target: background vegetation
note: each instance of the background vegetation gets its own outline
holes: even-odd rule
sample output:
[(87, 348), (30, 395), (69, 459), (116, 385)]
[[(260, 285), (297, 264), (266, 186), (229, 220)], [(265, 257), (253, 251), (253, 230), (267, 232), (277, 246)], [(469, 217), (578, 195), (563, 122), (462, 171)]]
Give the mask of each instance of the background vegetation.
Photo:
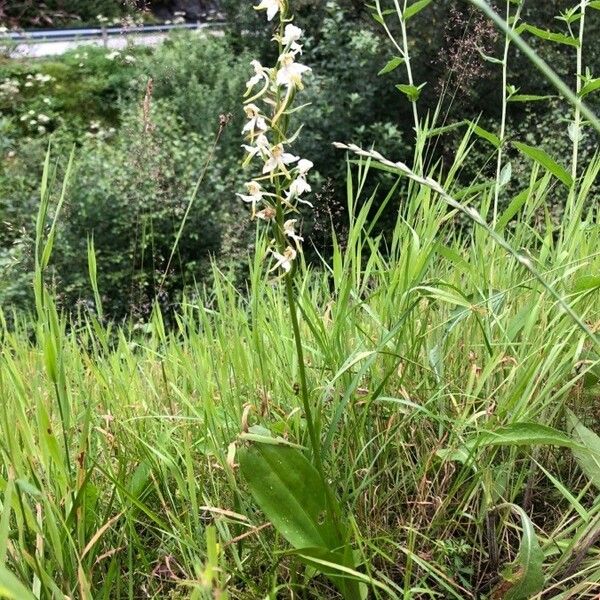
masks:
[[(573, 131), (578, 114), (513, 45), (505, 71), (513, 101), (502, 110), (504, 34), (464, 2), (415, 2), (411, 20), (398, 19), (393, 2), (384, 6), (388, 34), (363, 1), (296, 1), (297, 23), (307, 31), (302, 61), (315, 71), (306, 81), (303, 129), (292, 150), (315, 163), (313, 211), (300, 215), (305, 251), (287, 288), (263, 264), (268, 240), (257, 234), (246, 207), (234, 197), (249, 175), (241, 168), (242, 100), (252, 58), (272, 65), (272, 31), (248, 4), (226, 0), (220, 5), (228, 20), (222, 36), (174, 35), (154, 50), (130, 46), (120, 52), (83, 47), (51, 61), (0, 61), (0, 513), (0, 596), (17, 600), (66, 598), (318, 599), (580, 600), (600, 595), (600, 411), (600, 217), (597, 119), (587, 118), (580, 141)], [(579, 94), (594, 111), (598, 107), (599, 3), (585, 0), (573, 7), (561, 3), (523, 4), (524, 36), (576, 90), (578, 11), (588, 8)], [(44, 5), (0, 3), (8, 25), (54, 22), (84, 22), (100, 9), (99, 3), (48, 2)], [(411, 57), (420, 118), (415, 132), (415, 89), (407, 86), (398, 51), (407, 24), (406, 55)], [(333, 506), (345, 535), (340, 549), (304, 541), (326, 541)], [(106, 2), (106, 15), (122, 16), (124, 6)], [(318, 445), (308, 431), (308, 413), (313, 415)], [(347, 154), (331, 144), (354, 141)], [(506, 135), (499, 139), (503, 117), (508, 116)]]

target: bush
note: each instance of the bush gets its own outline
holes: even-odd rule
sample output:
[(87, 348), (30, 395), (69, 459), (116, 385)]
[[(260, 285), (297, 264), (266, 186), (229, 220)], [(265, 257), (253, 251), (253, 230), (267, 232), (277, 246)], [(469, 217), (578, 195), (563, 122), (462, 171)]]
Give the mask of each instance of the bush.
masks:
[[(65, 117), (71, 110), (52, 98), (56, 107), (53, 155), (63, 167), (73, 139), (77, 139), (76, 159), (63, 218), (60, 225), (54, 264), (54, 275), (66, 308), (92, 296), (87, 277), (87, 238), (93, 234), (98, 255), (98, 270), (107, 313), (113, 317), (145, 311), (158, 289), (190, 196), (210, 154), (219, 124), (219, 114), (231, 110), (243, 91), (246, 74), (246, 59), (232, 54), (223, 40), (210, 38), (199, 43), (193, 36), (178, 36), (151, 55), (138, 54), (135, 63), (113, 64), (111, 73), (104, 76), (104, 59), (90, 62), (88, 79), (79, 82), (81, 110), (86, 115), (70, 123)], [(161, 293), (165, 302), (175, 302), (186, 286), (210, 283), (209, 255), (220, 255), (223, 243), (228, 253), (223, 262), (234, 271), (241, 266), (247, 228), (238, 226), (245, 210), (233, 193), (241, 187), (243, 175), (239, 173), (240, 117), (238, 113), (224, 133), (201, 185)], [(13, 267), (0, 286), (2, 303), (24, 303), (30, 279), (32, 232), (38, 197), (37, 190), (46, 147), (46, 136), (24, 133), (18, 112), (3, 122), (13, 137), (7, 169), (0, 175), (0, 218), (12, 224), (0, 241), (2, 263)], [(87, 118), (100, 112), (103, 102), (96, 97), (102, 81), (105, 89), (119, 92), (107, 105), (115, 112), (90, 127)], [(150, 77), (154, 79), (154, 94), (147, 97), (145, 112), (143, 93)], [(62, 67), (68, 71), (74, 58), (70, 56)]]

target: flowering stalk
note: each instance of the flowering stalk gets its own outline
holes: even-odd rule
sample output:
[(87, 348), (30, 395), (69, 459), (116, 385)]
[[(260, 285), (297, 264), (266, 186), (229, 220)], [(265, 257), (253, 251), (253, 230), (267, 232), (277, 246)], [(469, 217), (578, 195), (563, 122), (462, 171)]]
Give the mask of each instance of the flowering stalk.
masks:
[(302, 51), (301, 40), (304, 32), (290, 21), (288, 0), (262, 0), (254, 9), (265, 10), (269, 22), (279, 15), (279, 24), (273, 40), (278, 44), (278, 59), (273, 67), (265, 67), (257, 60), (251, 62), (255, 74), (248, 80), (244, 106), (247, 121), (242, 131), (246, 142), (243, 146), (247, 154), (243, 164), (259, 163), (258, 174), (246, 184), (246, 193), (237, 194), (242, 201), (250, 205), (252, 218), (266, 223), (271, 240), (267, 249), (273, 260), (269, 272), (276, 272), (284, 279), (298, 361), (301, 394), (315, 466), (324, 478), (319, 438), (311, 408), (293, 281), (297, 261), (302, 252), (303, 238), (297, 230), (299, 207), (303, 204), (313, 207), (304, 197), (312, 191), (307, 176), (314, 164), (287, 151), (287, 147), (295, 140), (299, 132), (289, 133), (289, 118), (296, 95), (304, 88), (302, 78), (312, 70), (297, 60)]

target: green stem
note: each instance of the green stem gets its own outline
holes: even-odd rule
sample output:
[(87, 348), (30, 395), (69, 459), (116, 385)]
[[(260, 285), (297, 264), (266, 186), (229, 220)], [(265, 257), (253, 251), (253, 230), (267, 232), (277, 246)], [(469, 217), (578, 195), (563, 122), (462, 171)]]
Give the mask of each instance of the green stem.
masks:
[[(506, 133), (507, 108), (508, 102), (507, 92), (508, 76), (508, 58), (510, 46), (510, 37), (505, 34), (505, 39), (502, 66), (502, 110), (499, 136), (500, 142), (498, 149), (496, 175), (496, 182), (494, 194), (493, 216), (492, 225), (494, 228), (497, 222), (502, 166), (503, 168), (503, 153), (504, 141)], [(510, 13), (510, 1), (508, 0), (506, 7), (506, 20), (509, 21)]]
[(472, 4), (481, 10), (502, 30), (533, 64), (548, 80), (573, 106), (578, 107), (582, 115), (588, 119), (593, 128), (600, 132), (600, 120), (596, 115), (562, 80), (544, 60), (538, 56), (534, 50), (526, 43), (520, 35), (495, 12), (485, 0), (470, 0)]
[(300, 381), (300, 392), (313, 454), (315, 466), (319, 472), (323, 479), (325, 479), (319, 437), (317, 433), (310, 403), (310, 395), (306, 375), (306, 371), (302, 341), (297, 312), (296, 301), (293, 288), (293, 274), (291, 273), (285, 276), (285, 281), (286, 293), (290, 314), (294, 336), (295, 348), (298, 361), (298, 365)]
[[(583, 70), (583, 49), (584, 37), (585, 19), (587, 0), (581, 0), (580, 6), (579, 37), (579, 44), (577, 48), (576, 87), (577, 98), (579, 97), (582, 86), (581, 78)], [(575, 105), (573, 129), (573, 143), (572, 166), (572, 171), (573, 187), (575, 190), (575, 183), (577, 178), (579, 146), (581, 125), (581, 111), (579, 105)]]

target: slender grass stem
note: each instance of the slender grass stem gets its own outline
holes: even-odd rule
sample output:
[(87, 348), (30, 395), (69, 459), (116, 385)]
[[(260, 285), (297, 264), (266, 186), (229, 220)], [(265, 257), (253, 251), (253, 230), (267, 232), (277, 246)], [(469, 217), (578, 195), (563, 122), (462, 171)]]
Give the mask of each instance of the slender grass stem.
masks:
[[(585, 25), (586, 9), (588, 0), (581, 0), (579, 11), (580, 11), (579, 28), (576, 64), (576, 69), (575, 88), (577, 96), (579, 99), (582, 86), (583, 64), (583, 52)], [(572, 156), (571, 173), (573, 181), (573, 186), (575, 189), (578, 173), (578, 162), (582, 123), (581, 122), (581, 109), (578, 103), (575, 106), (572, 133), (573, 149)]]

